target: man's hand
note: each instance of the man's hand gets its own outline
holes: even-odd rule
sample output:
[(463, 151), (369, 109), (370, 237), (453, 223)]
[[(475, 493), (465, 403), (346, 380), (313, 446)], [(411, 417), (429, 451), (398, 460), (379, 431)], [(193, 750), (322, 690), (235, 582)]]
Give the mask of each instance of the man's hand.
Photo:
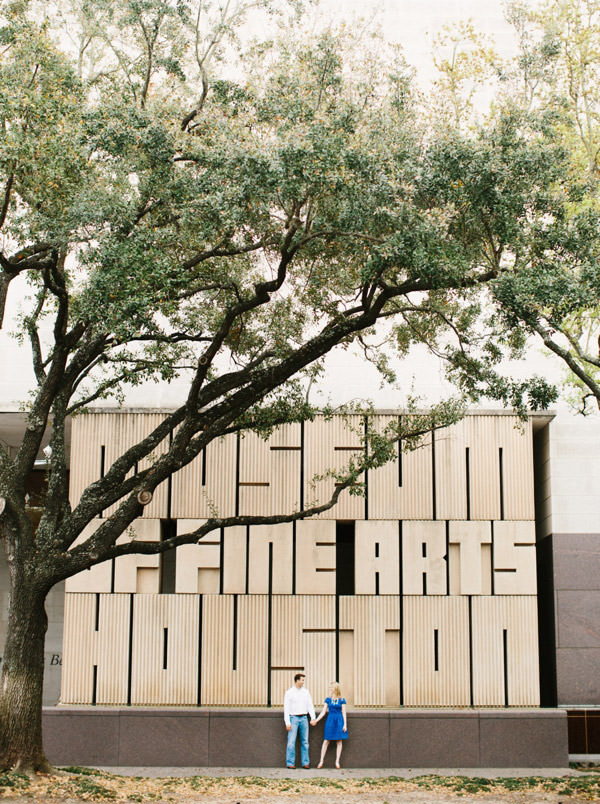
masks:
[(286, 729), (288, 732), (291, 731), (291, 725), (286, 725)]
[(314, 719), (310, 721), (310, 725), (314, 727), (315, 726), (317, 721)]

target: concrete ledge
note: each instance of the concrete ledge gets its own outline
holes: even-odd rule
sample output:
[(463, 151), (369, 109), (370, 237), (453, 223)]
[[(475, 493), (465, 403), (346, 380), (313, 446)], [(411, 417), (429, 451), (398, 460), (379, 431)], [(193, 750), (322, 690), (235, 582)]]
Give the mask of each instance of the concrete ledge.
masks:
[[(282, 767), (285, 763), (285, 731), (281, 711), (262, 709), (165, 709), (74, 707), (51, 707), (43, 711), (44, 740), (49, 761), (58, 765), (197, 767)], [(567, 718), (565, 710), (557, 709), (456, 710), (405, 709), (392, 711), (374, 710), (349, 711), (348, 716), (350, 737), (344, 746), (343, 763), (346, 768), (393, 768), (486, 767), (555, 768), (568, 766)], [(323, 722), (311, 731), (311, 765), (316, 766), (322, 740)]]

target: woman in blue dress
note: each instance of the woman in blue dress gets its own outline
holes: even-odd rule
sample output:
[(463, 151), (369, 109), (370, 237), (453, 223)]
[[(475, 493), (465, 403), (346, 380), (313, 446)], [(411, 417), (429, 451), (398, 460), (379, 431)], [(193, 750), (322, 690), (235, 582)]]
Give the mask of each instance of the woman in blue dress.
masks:
[(332, 682), (329, 689), (330, 694), (325, 700), (323, 709), (316, 719), (316, 723), (327, 714), (324, 731), (324, 738), (322, 746), (320, 761), (317, 767), (322, 768), (324, 763), (325, 755), (330, 742), (335, 740), (337, 744), (336, 751), (335, 767), (340, 769), (340, 759), (342, 751), (343, 742), (348, 736), (346, 710), (346, 700), (342, 696), (340, 687), (337, 682)]

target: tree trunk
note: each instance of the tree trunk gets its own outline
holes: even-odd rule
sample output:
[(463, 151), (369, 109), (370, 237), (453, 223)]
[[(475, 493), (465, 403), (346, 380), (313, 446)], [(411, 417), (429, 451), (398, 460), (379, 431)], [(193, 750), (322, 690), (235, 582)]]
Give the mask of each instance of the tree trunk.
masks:
[(47, 621), (45, 606), (46, 589), (42, 590), (37, 583), (29, 581), (26, 568), (20, 567), (15, 569), (14, 564), (9, 575), (11, 580), (8, 631), (2, 662), (0, 697), (0, 769), (9, 769), (48, 772), (51, 768), (44, 754), (42, 739), (42, 692), (44, 668), (44, 650)]

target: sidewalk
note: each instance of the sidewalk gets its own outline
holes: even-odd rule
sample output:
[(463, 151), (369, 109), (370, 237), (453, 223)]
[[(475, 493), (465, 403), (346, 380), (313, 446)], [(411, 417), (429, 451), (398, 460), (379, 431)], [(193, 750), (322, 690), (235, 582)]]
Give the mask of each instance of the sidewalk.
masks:
[(310, 778), (319, 778), (337, 779), (398, 777), (409, 779), (426, 775), (449, 776), (464, 776), (486, 778), (544, 777), (561, 777), (586, 775), (587, 771), (581, 771), (569, 768), (449, 768), (398, 768), (336, 769), (331, 767), (289, 770), (284, 768), (196, 767), (97, 767), (101, 770), (124, 776), (135, 776), (151, 778), (201, 776), (218, 778), (225, 777), (259, 777), (267, 779), (287, 779), (302, 780)]

